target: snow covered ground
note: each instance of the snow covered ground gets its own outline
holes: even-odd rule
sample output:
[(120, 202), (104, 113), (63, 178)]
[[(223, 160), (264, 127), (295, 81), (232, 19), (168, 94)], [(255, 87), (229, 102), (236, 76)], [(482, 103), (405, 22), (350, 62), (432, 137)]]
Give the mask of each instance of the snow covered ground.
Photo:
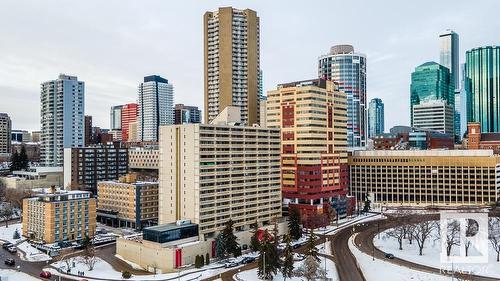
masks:
[(378, 259), (372, 260), (372, 257), (360, 251), (354, 244), (352, 236), (349, 241), (349, 247), (356, 259), (367, 281), (399, 281), (403, 280), (426, 281), (447, 281), (451, 279), (449, 277), (418, 271), (392, 264), (388, 262)]
[[(258, 269), (256, 268), (251, 270), (243, 271), (237, 274), (235, 280), (250, 281), (259, 280), (257, 273)], [(326, 259), (326, 263), (327, 275), (330, 280), (335, 281), (339, 280), (335, 265), (333, 261)], [(282, 274), (278, 272), (278, 274), (272, 279), (275, 281), (279, 281), (283, 280)], [(295, 281), (301, 281), (304, 279), (296, 276), (286, 280)], [(295, 268), (298, 268), (304, 261), (298, 261), (294, 263)], [(320, 262), (321, 267), (324, 267), (325, 263), (325, 258), (320, 257), (321, 261)]]
[[(7, 241), (12, 243), (16, 243), (24, 240), (26, 239), (21, 236), (22, 234), (22, 223), (10, 224), (6, 228), (4, 223), (0, 223), (0, 240)], [(14, 232), (16, 231), (17, 228), (21, 238), (19, 239), (13, 239)]]
[[(173, 273), (142, 275), (133, 275), (129, 280), (162, 280), (172, 278), (176, 278), (180, 275), (185, 275), (178, 280), (192, 280), (198, 278), (199, 280), (214, 276), (228, 270), (229, 269), (224, 268), (222, 264), (216, 263), (211, 263), (211, 264), (200, 269), (190, 269), (184, 270), (178, 273)], [(75, 257), (70, 263), (75, 262), (75, 267), (71, 269), (71, 274), (77, 274), (78, 271), (83, 271), (85, 278), (90, 280), (94, 278), (97, 279), (111, 279), (122, 280), (121, 276), (121, 272), (117, 271), (107, 262), (99, 258), (93, 270), (89, 271), (87, 266), (83, 263), (79, 257)], [(66, 276), (66, 274), (61, 274), (55, 270), (59, 268), (64, 272), (66, 272), (66, 264), (63, 262), (56, 262), (52, 264), (53, 268), (49, 269), (52, 274), (57, 275)]]
[(25, 253), (23, 256), (21, 253), (21, 259), (32, 262), (36, 262), (45, 261), (51, 260), (51, 257), (32, 246), (26, 241), (25, 241), (18, 245), (17, 244), (17, 248), (21, 251)]
[[(425, 265), (437, 268), (452, 270), (460, 270), (466, 272), (471, 272), (476, 275), (500, 278), (500, 262), (496, 262), (496, 253), (489, 242), (489, 262), (486, 264), (457, 264), (441, 263), (440, 259), (441, 247), (441, 242), (437, 234), (437, 229), (436, 229), (429, 240), (426, 241), (422, 256), (420, 256), (417, 244), (414, 241), (411, 246), (406, 238), (403, 243), (403, 250), (399, 250), (399, 244), (395, 238), (386, 237), (385, 232), (390, 231), (390, 229), (381, 234), (379, 239), (377, 235), (373, 241), (376, 247), (385, 252), (394, 254), (397, 257), (406, 260)], [(452, 255), (458, 255), (459, 251), (459, 247), (455, 246), (452, 249)]]
[(25, 273), (16, 271), (15, 270), (1, 269), (0, 270), (0, 280), (15, 281), (13, 280), (32, 281), (36, 281), (40, 279), (31, 276)]

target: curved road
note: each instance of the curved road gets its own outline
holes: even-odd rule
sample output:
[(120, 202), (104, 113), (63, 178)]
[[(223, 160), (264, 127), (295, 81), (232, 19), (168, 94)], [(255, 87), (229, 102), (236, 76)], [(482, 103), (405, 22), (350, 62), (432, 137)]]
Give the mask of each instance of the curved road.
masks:
[[(386, 253), (375, 247), (373, 243), (373, 239), (378, 233), (390, 228), (400, 225), (400, 221), (396, 219), (389, 219), (385, 220), (380, 220), (368, 222), (361, 232), (355, 237), (354, 242), (357, 248), (369, 255), (373, 255), (378, 259), (380, 259), (390, 263), (416, 270), (435, 274), (448, 276), (452, 277), (452, 274), (448, 271), (441, 271), (439, 268), (423, 265), (395, 257), (394, 259), (386, 259), (385, 256)], [(428, 220), (438, 220), (440, 215), (421, 215), (412, 217), (412, 222), (416, 222)], [(471, 280), (480, 281), (498, 281), (498, 278), (473, 275)], [(455, 273), (454, 276), (459, 277), (460, 273)], [(342, 242), (346, 242), (350, 239), (348, 238)], [(352, 280), (350, 279), (341, 279), (342, 280)], [(341, 260), (339, 264), (343, 264)]]

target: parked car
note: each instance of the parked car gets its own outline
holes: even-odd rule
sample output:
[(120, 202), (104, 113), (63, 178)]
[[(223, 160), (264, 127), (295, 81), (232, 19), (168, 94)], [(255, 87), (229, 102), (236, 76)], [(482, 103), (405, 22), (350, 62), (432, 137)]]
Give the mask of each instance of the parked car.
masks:
[(42, 271), (39, 275), (40, 277), (45, 278), (51, 278), (51, 273), (47, 271)]
[(4, 243), (2, 244), (2, 248), (7, 250), (8, 248), (13, 246), (13, 244), (9, 242)]
[(393, 259), (396, 257), (394, 255), (390, 253), (386, 253), (385, 256), (387, 259)]
[(244, 257), (241, 262), (242, 264), (246, 264), (254, 262), (256, 259), (253, 257)]
[(13, 266), (15, 265), (15, 260), (10, 258), (8, 259), (6, 259), (4, 263), (6, 264), (4, 265)]
[(14, 246), (12, 246), (8, 248), (7, 251), (11, 253), (16, 253), (17, 252), (17, 248)]
[(240, 264), (237, 262), (232, 261), (230, 262), (225, 263), (225, 268), (230, 268), (238, 266)]

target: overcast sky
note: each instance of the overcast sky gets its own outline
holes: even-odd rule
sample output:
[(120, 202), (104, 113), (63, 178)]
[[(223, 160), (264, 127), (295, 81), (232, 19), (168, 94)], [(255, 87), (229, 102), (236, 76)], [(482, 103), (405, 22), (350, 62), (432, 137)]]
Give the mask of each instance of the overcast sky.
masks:
[(460, 58), (463, 63), (466, 50), (479, 46), (500, 44), (500, 1), (421, 0), (417, 1), (339, 1), (335, 0), (315, 1), (311, 0), (281, 1), (216, 1), (198, 0), (128, 1), (124, 0), (46, 1), (1, 0), (0, 5), (0, 112), (6, 112), (11, 116), (14, 129), (38, 130), (40, 126), (40, 82), (56, 79), (59, 73), (75, 75), (86, 84), (86, 115), (93, 115), (95, 126), (109, 128), (109, 111), (111, 106), (136, 101), (138, 83), (147, 75), (158, 74), (168, 79), (174, 86), (175, 102), (203, 107), (203, 13), (224, 6), (255, 9), (260, 18), (261, 30), (261, 66), (263, 70), (265, 92), (280, 83), (317, 77), (317, 57), (328, 52), (331, 45), (352, 44), (355, 50), (366, 54), (368, 66), (367, 87), (368, 99), (380, 97), (385, 104), (386, 129), (398, 124), (409, 124), (409, 82), (412, 69), (426, 61), (439, 60), (439, 33), (449, 28), (460, 34)]

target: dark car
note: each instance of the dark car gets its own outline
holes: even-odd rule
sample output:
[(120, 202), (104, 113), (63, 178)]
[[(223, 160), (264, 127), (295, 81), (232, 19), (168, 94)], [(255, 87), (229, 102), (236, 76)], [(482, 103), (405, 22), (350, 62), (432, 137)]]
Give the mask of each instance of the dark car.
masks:
[(17, 252), (17, 248), (14, 246), (10, 246), (12, 247), (7, 248), (7, 251), (11, 253), (16, 253)]
[(394, 255), (390, 253), (386, 253), (385, 256), (387, 259), (393, 259), (396, 257)]
[(9, 259), (11, 258), (7, 259), (6, 259), (4, 263), (6, 264), (4, 265), (13, 266), (15, 265), (15, 260), (13, 259)]
[(247, 257), (243, 258), (241, 262), (242, 264), (246, 264), (254, 262), (256, 259), (253, 257)]
[(51, 273), (47, 271), (42, 271), (39, 275), (40, 277), (45, 278), (51, 278)]
[(9, 242), (5, 242), (7, 243), (2, 244), (2, 248), (7, 250), (8, 248), (13, 246), (13, 244)]

